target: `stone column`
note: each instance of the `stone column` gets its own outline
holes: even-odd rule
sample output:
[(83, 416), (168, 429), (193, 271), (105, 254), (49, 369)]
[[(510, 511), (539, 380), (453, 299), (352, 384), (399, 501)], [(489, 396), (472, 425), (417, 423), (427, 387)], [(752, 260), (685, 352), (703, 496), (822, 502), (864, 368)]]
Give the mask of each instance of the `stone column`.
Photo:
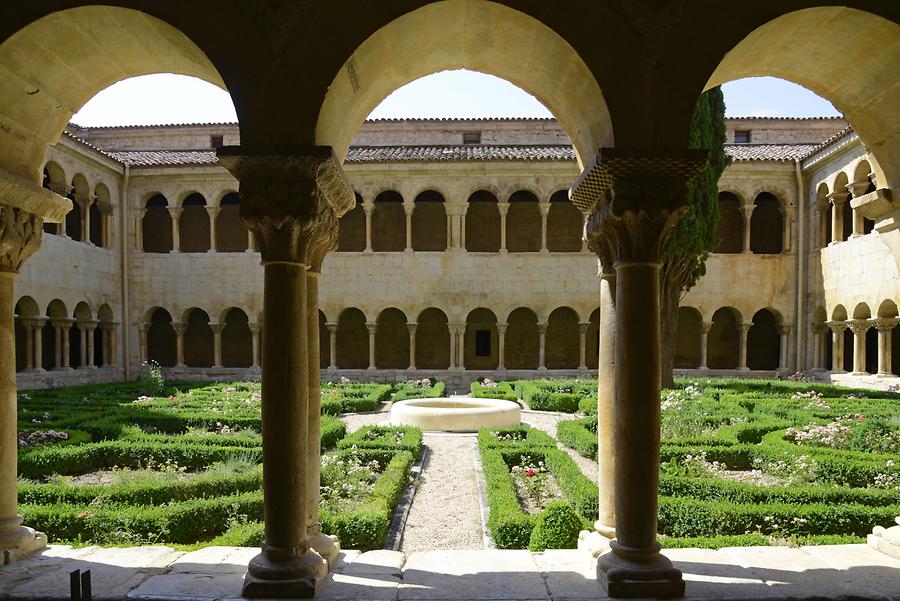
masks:
[(256, 248), (255, 241), (252, 230), (248, 229), (247, 232), (248, 239), (247, 242), (247, 248), (245, 252), (250, 253), (255, 252)]
[(330, 349), (330, 363), (328, 367), (329, 371), (334, 371), (337, 369), (336, 354), (336, 344), (337, 340), (336, 338), (338, 327), (338, 323), (327, 323), (326, 326), (329, 330), (330, 342), (329, 351)]
[(450, 354), (449, 361), (449, 369), (452, 370), (457, 368), (456, 362), (457, 358), (456, 343), (456, 339), (455, 324), (448, 324)]
[(541, 216), (541, 245), (540, 252), (545, 253), (549, 252), (547, 244), (547, 225), (550, 206), (549, 202), (539, 202), (538, 206)]
[(468, 203), (459, 206), (459, 231), (460, 233), (459, 238), (460, 244), (460, 248), (464, 250), (466, 249), (466, 216), (468, 207)]
[(97, 367), (107, 367), (109, 355), (110, 350), (109, 345), (110, 332), (109, 327), (105, 324), (101, 323), (98, 327), (101, 332), (101, 352), (100, 365)]
[(500, 216), (500, 247), (499, 252), (503, 254), (507, 253), (507, 215), (509, 208), (509, 202), (498, 202), (498, 209)]
[(365, 216), (366, 243), (364, 251), (366, 253), (373, 253), (372, 240), (372, 216), (374, 209), (374, 203), (370, 201), (364, 201), (362, 206), (364, 210)]
[(260, 346), (260, 335), (262, 328), (262, 324), (258, 323), (251, 323), (249, 326), (251, 332), (252, 342), (252, 363), (251, 367), (260, 367), (259, 355), (260, 356), (259, 350)]
[[(611, 551), (599, 556), (598, 574), (612, 597), (681, 597), (685, 592), (681, 572), (661, 553), (657, 537), (660, 430), (660, 289), (661, 249), (667, 235), (685, 209), (687, 202), (687, 182), (706, 165), (706, 151), (603, 148), (573, 187), (572, 200), (581, 210), (593, 210), (590, 231), (595, 232), (601, 254), (612, 260), (615, 271), (615, 403), (614, 420), (615, 470), (615, 539), (609, 542)], [(613, 193), (601, 196), (596, 193), (609, 185)], [(610, 317), (601, 303), (601, 321)], [(601, 325), (601, 340), (606, 332)]]
[(786, 206), (782, 208), (783, 222), (783, 253), (787, 254), (791, 252), (792, 248), (792, 237), (795, 206)]
[(208, 252), (217, 252), (217, 231), (216, 229), (217, 217), (220, 211), (220, 207), (216, 206), (208, 206), (207, 209), (210, 221), (210, 233), (209, 248)]
[(587, 370), (586, 359), (586, 335), (590, 326), (590, 322), (581, 322), (578, 324), (579, 330), (579, 363), (578, 370)]
[(453, 207), (454, 206), (450, 205), (445, 206), (446, 216), (446, 229), (447, 227), (446, 237), (447, 243), (446, 248), (447, 250), (455, 248), (455, 243), (453, 235)]
[[(859, 211), (855, 209), (852, 211), (853, 219), (851, 238), (859, 237), (864, 235), (865, 219), (863, 214)], [(870, 183), (867, 179), (863, 181), (851, 183), (845, 186), (846, 190), (851, 194), (853, 198), (864, 195), (869, 188)]]
[(850, 375), (868, 375), (866, 368), (866, 333), (872, 324), (867, 319), (854, 319), (849, 322), (849, 326), (854, 336), (853, 372)]
[(54, 358), (53, 369), (58, 370), (62, 369), (62, 352), (61, 329), (60, 322), (52, 318), (50, 322), (54, 332)]
[(751, 254), (751, 220), (752, 214), (756, 205), (750, 204), (748, 205), (742, 205), (741, 208), (744, 220), (743, 225), (744, 225), (743, 232), (743, 248), (742, 250), (743, 254)]
[(135, 235), (135, 250), (143, 250), (143, 226), (142, 228), (143, 217), (146, 213), (146, 209), (142, 207), (132, 209)]
[(824, 367), (825, 362), (824, 353), (825, 349), (824, 338), (824, 324), (812, 324), (811, 329), (813, 340), (813, 351), (811, 359), (810, 366), (813, 369), (819, 369)]
[[(41, 216), (9, 204), (0, 204), (0, 565), (4, 565), (44, 547), (47, 541), (46, 536), (22, 525), (22, 517), (17, 512), (17, 407), (15, 361), (14, 294), (13, 288), (14, 280), (25, 260), (40, 247), (43, 224)], [(54, 221), (62, 220), (71, 205), (68, 201), (35, 184), (16, 181), (4, 180), (4, 201), (24, 202), (31, 208), (38, 209)]]
[(406, 323), (409, 331), (409, 370), (415, 370), (416, 368), (415, 362), (416, 340), (416, 333), (417, 323)]
[(25, 352), (26, 356), (26, 364), (25, 371), (29, 372), (34, 371), (34, 335), (35, 337), (33, 322), (29, 319), (21, 319), (22, 325), (26, 332), (25, 340), (26, 344), (26, 348)]
[(748, 371), (749, 369), (747, 362), (748, 348), (747, 350), (748, 333), (753, 323), (742, 323), (737, 327), (739, 335), (739, 361), (737, 369), (740, 371)]
[(84, 335), (86, 336), (86, 348), (85, 367), (89, 369), (95, 369), (96, 367), (94, 359), (95, 355), (94, 338), (94, 334), (99, 322), (95, 320), (90, 320), (85, 323)]
[(847, 192), (835, 192), (827, 195), (832, 207), (832, 239), (830, 244), (835, 244), (841, 242), (843, 238), (843, 204), (846, 202)]
[(176, 334), (176, 363), (175, 367), (185, 367), (184, 358), (184, 334), (187, 328), (187, 325), (179, 322), (172, 322), (172, 327)]
[(139, 361), (142, 366), (149, 361), (148, 345), (147, 338), (148, 332), (151, 324), (144, 322), (142, 323), (138, 323), (139, 343)]
[[(313, 483), (310, 458), (319, 440), (311, 441), (310, 423), (318, 423), (320, 413), (311, 406), (315, 391), (310, 392), (311, 365), (319, 359), (310, 357), (309, 268), (316, 270), (316, 252), (323, 236), (337, 237), (338, 217), (355, 206), (355, 198), (330, 147), (310, 147), (295, 155), (276, 156), (242, 147), (220, 147), (218, 160), (239, 179), (243, 218), (253, 231), (260, 248), (264, 270), (264, 303), (262, 384), (263, 476), (265, 536), (261, 554), (250, 560), (242, 594), (252, 598), (314, 597), (327, 572), (327, 562), (313, 547), (318, 507), (313, 501), (319, 482)], [(318, 452), (313, 461), (318, 466)]]
[(376, 339), (377, 323), (367, 321), (366, 326), (369, 336), (369, 363), (368, 370), (376, 370)]
[(34, 356), (34, 371), (39, 372), (45, 371), (43, 367), (43, 350), (42, 346), (43, 340), (43, 328), (46, 322), (46, 318), (40, 317), (33, 319), (33, 327), (32, 325), (34, 340), (33, 348)]
[(893, 377), (892, 370), (892, 339), (891, 337), (893, 328), (897, 326), (898, 320), (895, 318), (880, 318), (875, 320), (874, 324), (878, 332), (878, 366), (877, 377)]
[(539, 323), (537, 324), (539, 336), (539, 358), (538, 371), (547, 371), (545, 363), (545, 345), (547, 325), (546, 323)]
[(700, 352), (701, 350), (699, 369), (704, 370), (708, 369), (708, 336), (713, 324), (710, 322), (702, 322), (700, 328)]
[(172, 227), (172, 236), (173, 244), (172, 253), (176, 253), (180, 252), (180, 217), (183, 211), (182, 207), (167, 207), (171, 217)]
[(83, 369), (87, 367), (87, 344), (86, 323), (82, 321), (76, 321), (75, 326), (78, 330), (79, 334), (79, 348), (80, 360), (77, 369)]
[(81, 214), (82, 226), (82, 241), (91, 244), (90, 231), (90, 207), (93, 203), (91, 197), (86, 196), (78, 200), (82, 210)]
[(843, 368), (844, 362), (844, 332), (848, 327), (846, 322), (838, 321), (832, 321), (825, 324), (832, 330), (832, 368), (831, 372), (835, 374), (840, 374), (845, 373)]
[(117, 323), (113, 322), (108, 325), (109, 347), (109, 354), (106, 359), (107, 363), (109, 367), (117, 367)]
[(506, 368), (504, 363), (505, 353), (505, 335), (508, 324), (506, 323), (497, 323), (498, 341), (498, 370), (505, 370)]
[(415, 205), (411, 202), (404, 202), (403, 205), (405, 215), (406, 231), (405, 229), (406, 237), (405, 252), (412, 252), (412, 218)]
[(779, 369), (790, 371), (788, 347), (789, 347), (790, 333), (792, 330), (792, 324), (782, 324), (778, 329), (780, 336), (780, 352)]
[(223, 367), (222, 362), (222, 333), (226, 324), (216, 323), (210, 323), (210, 327), (213, 333), (214, 351), (214, 357), (213, 368), (219, 368)]

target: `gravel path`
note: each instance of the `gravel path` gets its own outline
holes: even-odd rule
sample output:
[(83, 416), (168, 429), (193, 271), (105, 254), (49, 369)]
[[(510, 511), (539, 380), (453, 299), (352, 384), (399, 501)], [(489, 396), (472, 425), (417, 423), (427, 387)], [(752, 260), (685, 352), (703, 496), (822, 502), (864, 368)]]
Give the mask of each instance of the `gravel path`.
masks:
[(417, 551), (440, 549), (483, 549), (479, 504), (474, 467), (474, 448), (477, 440), (474, 435), (425, 434), (424, 440), (429, 450), (429, 455), (421, 475), (419, 485), (412, 503), (405, 528), (400, 550), (407, 553)]
[(380, 412), (343, 414), (339, 418), (346, 423), (348, 434), (354, 432), (364, 426), (381, 424), (388, 421), (390, 416), (386, 410)]

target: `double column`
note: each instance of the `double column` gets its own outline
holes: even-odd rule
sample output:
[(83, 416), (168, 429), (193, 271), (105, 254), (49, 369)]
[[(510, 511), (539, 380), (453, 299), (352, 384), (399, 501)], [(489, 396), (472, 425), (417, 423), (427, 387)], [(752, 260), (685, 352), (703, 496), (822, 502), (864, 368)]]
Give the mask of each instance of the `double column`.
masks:
[(261, 554), (251, 559), (242, 594), (247, 597), (312, 597), (327, 572), (327, 559), (336, 557), (337, 547), (334, 538), (322, 536), (318, 526), (319, 417), (317, 278), (323, 256), (336, 245), (339, 217), (355, 205), (354, 196), (330, 147), (305, 148), (291, 155), (275, 155), (240, 147), (223, 147), (218, 150), (220, 162), (240, 180), (241, 216), (257, 240), (264, 268), (264, 302), (262, 384), (263, 481), (265, 524), (265, 536)]
[(826, 323), (832, 334), (832, 367), (831, 372), (836, 374), (845, 373), (843, 368), (844, 362), (844, 333), (848, 326), (846, 322), (840, 321), (831, 321)]
[[(598, 558), (598, 575), (613, 597), (675, 597), (684, 595), (683, 576), (660, 551), (657, 534), (660, 434), (660, 277), (662, 244), (687, 205), (687, 182), (706, 165), (706, 151), (603, 149), (580, 177), (570, 193), (575, 205), (591, 213), (588, 225), (589, 241), (610, 276), (610, 264), (615, 274), (614, 288), (610, 277), (604, 279), (608, 296), (615, 289), (614, 401), (611, 411), (598, 402), (598, 429), (614, 441), (611, 451), (603, 450), (601, 462), (613, 462), (615, 509), (615, 538), (609, 542), (610, 550)], [(611, 353), (604, 346), (611, 336), (607, 329), (610, 299), (601, 299), (601, 358), (598, 367), (601, 374), (611, 371), (608, 365)], [(599, 417), (608, 411), (613, 415)]]

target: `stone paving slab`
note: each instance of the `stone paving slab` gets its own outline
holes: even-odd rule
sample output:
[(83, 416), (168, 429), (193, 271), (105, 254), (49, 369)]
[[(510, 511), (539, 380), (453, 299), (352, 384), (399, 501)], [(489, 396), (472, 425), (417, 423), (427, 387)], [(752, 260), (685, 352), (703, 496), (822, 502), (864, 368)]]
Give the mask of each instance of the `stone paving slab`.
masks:
[(446, 600), (455, 599), (476, 600), (487, 599), (546, 600), (550, 598), (544, 581), (530, 552), (523, 550), (496, 550), (484, 551), (462, 550), (440, 550), (413, 553), (407, 558), (399, 593), (399, 600)]
[(778, 598), (778, 593), (761, 579), (745, 567), (732, 563), (718, 551), (713, 549), (702, 549), (687, 548), (683, 549), (666, 549), (662, 553), (671, 560), (675, 566), (682, 571), (686, 586), (685, 597), (690, 599), (707, 600), (744, 599), (769, 599)]

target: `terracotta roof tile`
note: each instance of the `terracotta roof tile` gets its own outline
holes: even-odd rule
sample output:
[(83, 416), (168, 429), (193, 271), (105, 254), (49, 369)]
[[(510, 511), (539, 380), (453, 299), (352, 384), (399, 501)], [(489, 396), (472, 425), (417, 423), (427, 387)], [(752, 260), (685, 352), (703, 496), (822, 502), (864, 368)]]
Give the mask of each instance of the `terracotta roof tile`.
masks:
[(218, 163), (215, 151), (211, 150), (190, 150), (186, 151), (176, 150), (148, 150), (144, 151), (122, 151), (108, 152), (109, 155), (123, 163), (133, 167), (200, 165), (214, 165)]
[(725, 149), (726, 153), (734, 161), (790, 161), (803, 158), (811, 151), (819, 146), (816, 144), (726, 144)]

